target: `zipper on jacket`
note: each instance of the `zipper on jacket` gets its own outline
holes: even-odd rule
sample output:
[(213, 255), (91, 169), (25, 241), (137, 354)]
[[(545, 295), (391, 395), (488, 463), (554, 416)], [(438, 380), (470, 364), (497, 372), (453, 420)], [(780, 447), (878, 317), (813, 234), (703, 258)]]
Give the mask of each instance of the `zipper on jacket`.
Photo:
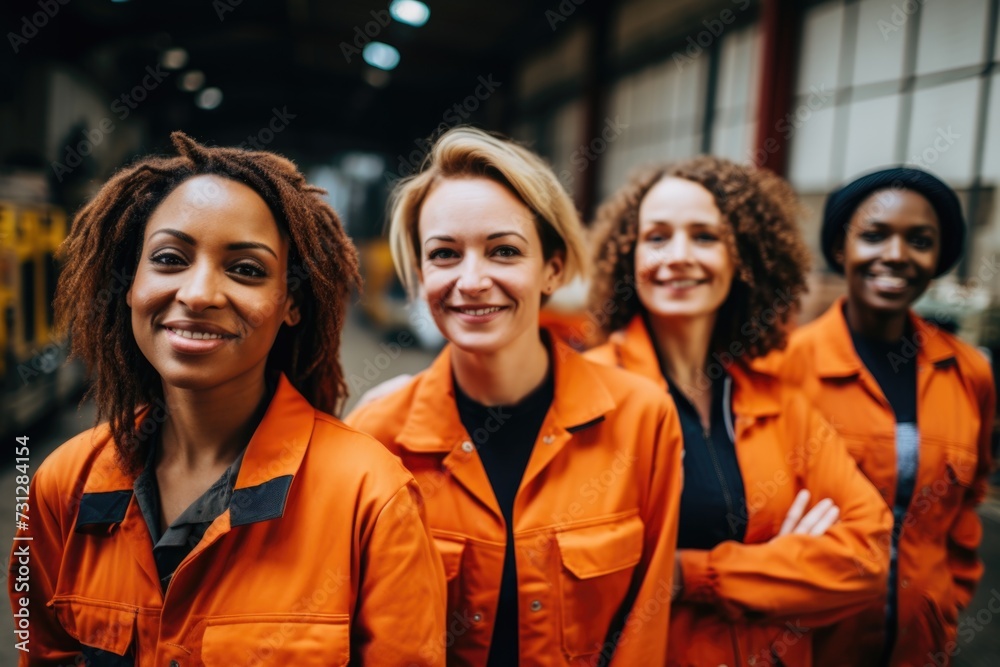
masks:
[(719, 480), (727, 510), (727, 516), (734, 516), (734, 506), (728, 483), (722, 471), (714, 445), (711, 438), (710, 430), (703, 425), (703, 435), (705, 443), (710, 455), (716, 473)]

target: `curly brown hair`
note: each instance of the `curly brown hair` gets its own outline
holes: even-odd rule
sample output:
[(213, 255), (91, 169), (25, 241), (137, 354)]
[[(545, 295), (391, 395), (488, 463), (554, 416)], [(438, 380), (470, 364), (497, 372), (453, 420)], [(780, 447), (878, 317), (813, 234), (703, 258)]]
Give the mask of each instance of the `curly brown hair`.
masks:
[[(606, 335), (625, 326), (638, 314), (645, 314), (635, 289), (635, 250), (638, 234), (640, 204), (651, 188), (665, 177), (677, 177), (698, 183), (711, 193), (723, 217), (729, 224), (726, 240), (731, 256), (736, 258), (736, 271), (732, 287), (718, 314), (711, 346), (711, 352), (724, 352), (737, 343), (750, 359), (785, 346), (788, 319), (806, 290), (810, 256), (797, 223), (800, 208), (797, 198), (787, 182), (770, 171), (741, 165), (720, 157), (700, 156), (668, 164), (655, 165), (640, 170), (598, 210), (595, 226), (595, 269), (590, 292), (590, 314), (598, 316), (598, 324)], [(769, 311), (773, 313), (771, 321), (760, 316)]]
[(179, 155), (174, 157), (146, 157), (118, 171), (79, 212), (59, 253), (65, 259), (54, 301), (57, 323), (71, 335), (72, 355), (83, 359), (93, 380), (86, 395), (95, 398), (98, 422), (107, 418), (119, 457), (126, 468), (134, 469), (141, 464), (146, 430), (141, 435), (136, 419), (145, 407), (163, 400), (160, 376), (140, 351), (134, 337), (126, 299), (141, 251), (146, 224), (159, 204), (184, 181), (198, 175), (217, 175), (249, 186), (267, 203), (283, 235), (289, 240), (288, 290), (295, 295), (302, 318), (296, 327), (282, 326), (268, 357), (267, 369), (283, 372), (314, 407), (332, 413), (339, 409), (348, 392), (339, 359), (340, 335), (352, 289), (361, 287), (356, 251), (334, 210), (321, 198), (325, 191), (309, 184), (293, 162), (274, 153), (201, 145), (179, 131), (170, 138)]

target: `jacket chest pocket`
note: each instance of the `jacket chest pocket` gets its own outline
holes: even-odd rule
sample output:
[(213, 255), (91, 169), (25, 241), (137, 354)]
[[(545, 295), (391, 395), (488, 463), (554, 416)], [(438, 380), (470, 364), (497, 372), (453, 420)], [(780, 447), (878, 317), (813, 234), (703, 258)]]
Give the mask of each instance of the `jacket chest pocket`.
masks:
[(283, 667), (296, 666), (310, 667), (347, 665), (350, 657), (350, 624), (348, 615), (275, 615), (231, 616), (208, 619), (202, 640), (201, 657), (206, 667), (241, 665), (252, 667), (271, 665)]
[(935, 443), (929, 443), (920, 453), (928, 458), (928, 466), (934, 475), (924, 477), (922, 486), (919, 490), (919, 498), (928, 499), (935, 505), (940, 505), (941, 511), (946, 519), (952, 516), (954, 512), (974, 486), (977, 469), (978, 457), (974, 450), (962, 446), (946, 445), (942, 446)]
[(599, 653), (604, 649), (612, 621), (617, 617), (631, 586), (634, 571), (642, 556), (644, 541), (644, 528), (640, 518), (636, 515), (606, 523), (563, 531), (556, 534), (561, 563), (560, 583), (562, 644), (567, 657), (574, 658)]
[(138, 607), (77, 596), (56, 596), (48, 604), (67, 633), (81, 645), (81, 652), (87, 664), (96, 667), (116, 667), (135, 664), (133, 641)]

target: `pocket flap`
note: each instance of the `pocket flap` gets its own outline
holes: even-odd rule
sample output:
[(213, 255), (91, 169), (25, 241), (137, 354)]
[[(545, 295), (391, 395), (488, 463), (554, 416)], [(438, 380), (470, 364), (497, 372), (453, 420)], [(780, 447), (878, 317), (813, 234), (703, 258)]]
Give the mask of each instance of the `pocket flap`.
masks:
[(304, 615), (257, 615), (242, 617), (237, 616), (209, 619), (202, 640), (202, 661), (207, 667), (226, 666), (241, 664), (315, 666), (347, 666), (350, 656), (349, 616), (345, 615), (308, 614)]
[(131, 645), (138, 611), (138, 607), (107, 601), (98, 600), (76, 596), (56, 596), (49, 603), (66, 632), (84, 646), (94, 648), (121, 656), (125, 656)]
[(456, 577), (460, 569), (463, 555), (467, 540), (460, 536), (434, 534), (433, 538), (435, 546), (443, 562), (446, 580), (451, 581)]
[(587, 579), (600, 576), (636, 565), (641, 560), (644, 541), (644, 526), (637, 514), (632, 516), (597, 525), (561, 531), (556, 534), (563, 565), (566, 569), (580, 579)]
[(977, 461), (976, 456), (964, 450), (948, 449), (946, 452), (946, 463), (951, 481), (966, 487), (971, 487), (974, 482), (976, 471), (976, 465)]

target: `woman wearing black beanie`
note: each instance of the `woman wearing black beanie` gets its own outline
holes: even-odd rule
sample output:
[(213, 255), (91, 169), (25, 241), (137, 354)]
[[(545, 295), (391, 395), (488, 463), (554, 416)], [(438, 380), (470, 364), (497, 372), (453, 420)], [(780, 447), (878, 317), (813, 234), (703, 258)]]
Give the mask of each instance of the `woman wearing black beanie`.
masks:
[(858, 464), (893, 510), (895, 522), (891, 540), (869, 556), (890, 561), (889, 595), (884, 604), (816, 635), (816, 666), (905, 665), (947, 665), (957, 650), (957, 615), (970, 602), (983, 568), (976, 552), (983, 532), (975, 508), (985, 495), (990, 464), (990, 437), (995, 409), (995, 390), (988, 362), (977, 350), (917, 316), (910, 308), (934, 279), (949, 270), (961, 256), (965, 234), (961, 208), (953, 190), (932, 174), (913, 168), (891, 168), (861, 176), (832, 193), (827, 200), (821, 235), (822, 251), (832, 269), (846, 276), (847, 292), (823, 316), (793, 333), (784, 363), (786, 378), (800, 386), (839, 431)]

